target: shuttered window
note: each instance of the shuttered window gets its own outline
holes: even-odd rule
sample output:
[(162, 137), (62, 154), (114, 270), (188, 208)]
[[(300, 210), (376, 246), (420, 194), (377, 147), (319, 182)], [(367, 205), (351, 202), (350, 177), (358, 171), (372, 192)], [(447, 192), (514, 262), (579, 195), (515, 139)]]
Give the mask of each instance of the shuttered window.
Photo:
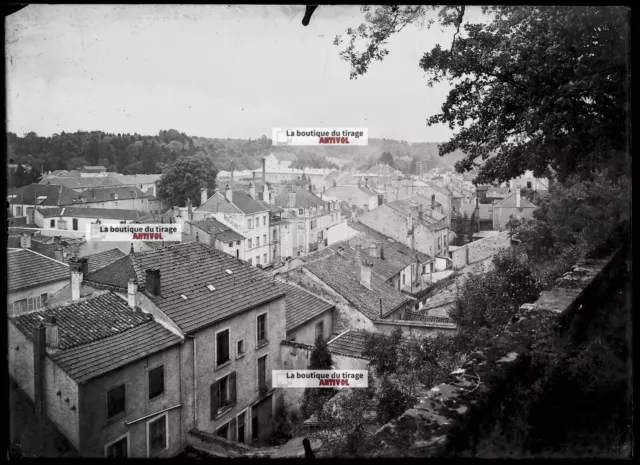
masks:
[(211, 386), (211, 419), (213, 419), (222, 411), (229, 407), (234, 405), (237, 401), (236, 372), (233, 372), (217, 381)]

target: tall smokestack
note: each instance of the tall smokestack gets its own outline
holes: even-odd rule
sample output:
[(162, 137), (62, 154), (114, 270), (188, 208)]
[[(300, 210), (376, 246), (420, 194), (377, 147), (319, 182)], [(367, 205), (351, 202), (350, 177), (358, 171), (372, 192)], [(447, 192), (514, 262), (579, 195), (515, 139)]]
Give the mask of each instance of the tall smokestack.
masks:
[[(254, 183), (251, 183), (249, 187), (249, 194), (252, 199), (255, 199), (256, 197), (255, 187)], [(255, 171), (254, 173), (254, 178), (255, 176)]]
[(208, 192), (206, 187), (202, 187), (201, 190), (201, 198), (200, 205), (202, 205), (207, 202), (208, 196)]
[(86, 257), (82, 258), (73, 257), (69, 259), (69, 264), (71, 279), (71, 285), (72, 301), (76, 301), (80, 299), (81, 293), (81, 285), (86, 271), (88, 271), (88, 262)]

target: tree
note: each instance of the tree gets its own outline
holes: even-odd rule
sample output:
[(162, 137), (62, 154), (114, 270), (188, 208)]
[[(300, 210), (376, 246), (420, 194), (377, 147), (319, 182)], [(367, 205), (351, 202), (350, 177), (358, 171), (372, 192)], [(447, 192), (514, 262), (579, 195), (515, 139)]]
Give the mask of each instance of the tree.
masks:
[(207, 157), (201, 156), (187, 156), (179, 159), (172, 165), (165, 170), (158, 183), (158, 194), (161, 199), (174, 206), (183, 206), (189, 198), (194, 205), (200, 205), (200, 189), (205, 186), (210, 190), (214, 189), (216, 184), (217, 170), (213, 163)]
[[(326, 401), (332, 397), (337, 392), (332, 388), (306, 388), (303, 395), (301, 412), (306, 419), (313, 415), (318, 415)], [(308, 367), (309, 370), (331, 370), (333, 366), (333, 361), (326, 341), (319, 337), (316, 341), (310, 356), (310, 361)]]
[(387, 164), (391, 167), (395, 169), (397, 169), (393, 156), (390, 152), (383, 152), (378, 160), (378, 164)]
[[(351, 39), (341, 56), (352, 66), (351, 77), (355, 78), (366, 73), (371, 62), (383, 59), (389, 52), (384, 47), (389, 37), (413, 22), (424, 22), (428, 11), (438, 11), (440, 25), (455, 27), (451, 44), (444, 47), (439, 43), (420, 60), (420, 67), (428, 74), (428, 86), (445, 80), (453, 86), (440, 113), (429, 117), (428, 125), (445, 124), (459, 131), (438, 149), (441, 156), (461, 149), (466, 157), (455, 164), (458, 172), (464, 172), (484, 161), (479, 170), (478, 182), (507, 181), (531, 169), (537, 177), (552, 171), (562, 182), (573, 172), (589, 179), (596, 170), (609, 166), (612, 178), (628, 171), (629, 119), (629, 10), (623, 7), (510, 6), (482, 7), (488, 23), (463, 24), (465, 6), (395, 6), (361, 7), (366, 14), (364, 23), (356, 29), (346, 30)], [(356, 40), (364, 40), (364, 51), (356, 52)], [(343, 39), (339, 36), (334, 43), (339, 46)]]
[(451, 229), (456, 235), (456, 236), (450, 245), (455, 246), (461, 246), (465, 244), (469, 231), (471, 227), (470, 219), (465, 211), (462, 217), (452, 218), (451, 223)]

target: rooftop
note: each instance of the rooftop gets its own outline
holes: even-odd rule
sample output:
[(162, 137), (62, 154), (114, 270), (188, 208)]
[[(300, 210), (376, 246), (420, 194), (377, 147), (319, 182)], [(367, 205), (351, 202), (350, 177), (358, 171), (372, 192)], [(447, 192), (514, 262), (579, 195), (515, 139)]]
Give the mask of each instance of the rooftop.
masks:
[(17, 250), (13, 249), (7, 251), (7, 292), (14, 292), (19, 290), (41, 285), (70, 279), (70, 273), (68, 265), (57, 261), (28, 249), (23, 249)]
[(60, 185), (70, 189), (82, 189), (103, 187), (116, 186), (121, 186), (123, 182), (115, 177), (110, 176), (90, 177), (80, 177), (70, 176), (71, 172), (70, 172), (65, 176), (47, 176), (42, 179), (39, 184), (42, 185)]
[(290, 331), (296, 328), (314, 318), (335, 307), (333, 304), (326, 301), (297, 286), (287, 283), (278, 283), (286, 294), (286, 332)]
[(151, 315), (129, 307), (126, 301), (109, 291), (102, 291), (81, 299), (56, 307), (49, 307), (37, 312), (26, 314), (11, 318), (15, 324), (27, 337), (32, 338), (35, 329), (50, 316), (55, 317), (58, 327), (58, 350), (53, 351), (50, 356), (66, 373), (79, 383), (84, 382), (181, 342), (180, 338), (156, 322)]
[(274, 201), (275, 205), (281, 207), (290, 208), (289, 200), (289, 193), (293, 192), (296, 194), (295, 199), (295, 206), (291, 208), (305, 208), (324, 205), (326, 202), (316, 195), (301, 187), (297, 186), (291, 186), (291, 190), (285, 190), (277, 196)]
[[(161, 276), (161, 296), (146, 295), (185, 332), (191, 332), (285, 296), (274, 280), (263, 272), (238, 259), (216, 250), (200, 242), (191, 242), (167, 246), (150, 251), (130, 254), (85, 277), (86, 282), (126, 291), (129, 278), (137, 279), (141, 291), (146, 291), (146, 280), (145, 269), (159, 269)], [(213, 285), (215, 290), (211, 291), (207, 285)]]
[(390, 237), (383, 234), (360, 222), (349, 223), (349, 227), (367, 235), (369, 237), (379, 242), (384, 242), (388, 248), (392, 248), (405, 255), (415, 254), (420, 262), (421, 263), (428, 263), (432, 261), (432, 258), (426, 254), (412, 249), (401, 243), (390, 238)]
[(38, 209), (38, 211), (44, 218), (59, 217), (93, 218), (100, 219), (127, 220), (134, 221), (144, 217), (147, 213), (136, 210), (120, 209), (74, 207), (65, 207)]
[(78, 194), (70, 189), (61, 185), (52, 185), (32, 184), (18, 189), (13, 194), (17, 196), (10, 201), (11, 204), (15, 204), (47, 206), (70, 205), (74, 203), (74, 199), (78, 197)]
[[(509, 208), (518, 208), (516, 205), (516, 192), (514, 191), (508, 195), (501, 201), (495, 204), (494, 207)], [(524, 196), (520, 195), (520, 208), (536, 208), (536, 206), (532, 203)]]
[[(78, 194), (84, 198), (83, 202), (89, 203), (96, 202), (102, 202), (116, 200), (121, 200), (143, 198), (148, 198), (147, 194), (135, 186), (122, 186), (104, 187), (94, 187), (84, 190)], [(99, 179), (113, 179), (107, 177)], [(98, 179), (96, 178), (84, 178), (87, 179)]]
[(86, 257), (88, 260), (89, 274), (127, 255), (119, 249), (115, 248), (106, 251), (94, 254), (88, 255)]
[(232, 202), (229, 202), (224, 191), (215, 193), (202, 205), (195, 210), (215, 213), (236, 213), (250, 214), (267, 211), (269, 209), (253, 198), (244, 190), (232, 190)]
[(216, 239), (222, 242), (226, 242), (244, 240), (245, 237), (231, 229), (230, 227), (213, 218), (209, 218), (204, 220), (190, 222), (191, 225), (202, 230), (208, 234), (213, 235), (215, 234)]

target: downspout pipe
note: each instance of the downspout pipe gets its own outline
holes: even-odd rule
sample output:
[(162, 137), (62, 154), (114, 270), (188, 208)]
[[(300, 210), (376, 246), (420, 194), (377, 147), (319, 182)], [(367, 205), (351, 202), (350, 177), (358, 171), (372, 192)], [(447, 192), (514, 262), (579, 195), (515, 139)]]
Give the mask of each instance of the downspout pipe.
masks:
[(197, 350), (196, 339), (195, 335), (191, 334), (185, 335), (193, 340), (193, 344), (192, 346), (193, 350), (192, 355), (193, 353), (193, 384), (194, 388), (193, 392), (194, 398), (194, 428), (197, 428), (198, 413), (197, 390), (197, 371), (196, 373), (197, 367)]

